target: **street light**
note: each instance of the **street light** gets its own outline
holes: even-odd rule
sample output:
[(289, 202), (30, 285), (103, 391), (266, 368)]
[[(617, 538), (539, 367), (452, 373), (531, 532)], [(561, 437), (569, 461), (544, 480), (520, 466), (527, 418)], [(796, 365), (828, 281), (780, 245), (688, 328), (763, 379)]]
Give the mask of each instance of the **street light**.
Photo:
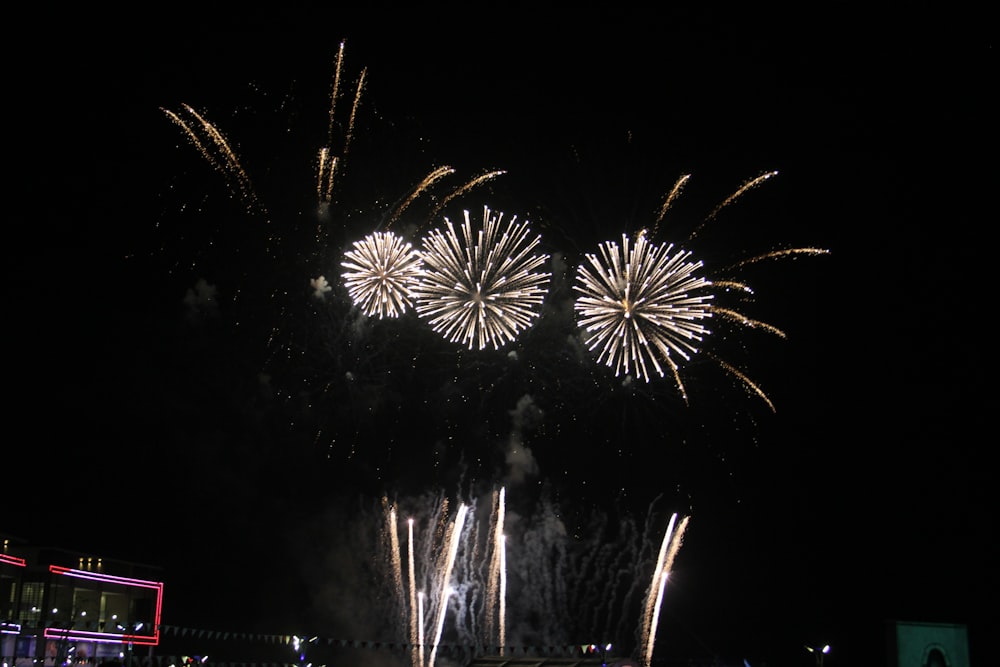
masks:
[(826, 644), (821, 647), (816, 647), (806, 646), (805, 649), (811, 653), (815, 654), (817, 667), (823, 667), (823, 657), (830, 652), (830, 648), (829, 644)]

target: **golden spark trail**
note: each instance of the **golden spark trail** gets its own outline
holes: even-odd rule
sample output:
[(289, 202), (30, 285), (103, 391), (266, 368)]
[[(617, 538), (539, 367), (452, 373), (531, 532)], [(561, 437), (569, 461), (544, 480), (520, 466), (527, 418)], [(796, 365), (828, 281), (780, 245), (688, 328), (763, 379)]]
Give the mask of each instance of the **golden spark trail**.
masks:
[(720, 280), (713, 280), (711, 283), (713, 287), (720, 287), (726, 289), (730, 289), (750, 294), (754, 294), (753, 290), (746, 284), (738, 281)]
[(667, 360), (673, 375), (677, 388), (681, 395), (686, 405), (690, 405), (686, 388), (679, 374), (679, 367), (669, 356)]
[(690, 174), (685, 174), (678, 179), (671, 190), (666, 197), (655, 220), (652, 235), (656, 234), (659, 224), (663, 219), (666, 213), (673, 202), (679, 195), (684, 185), (690, 177)]
[(324, 147), (319, 150), (317, 173), (317, 194), (320, 200), (327, 203), (331, 202), (331, 196), (335, 173), (339, 162), (336, 156), (330, 156), (330, 152), (328, 147)]
[(187, 123), (172, 111), (162, 108), (160, 109), (174, 122), (183, 129), (196, 148), (209, 163), (218, 171), (223, 172), (223, 168), (207, 150), (198, 137)]
[(712, 358), (723, 368), (742, 381), (746, 386), (767, 403), (772, 412), (776, 412), (776, 408), (771, 401), (762, 390), (743, 373), (731, 365), (725, 362), (716, 356), (706, 351), (706, 353)]
[(721, 315), (727, 319), (734, 321), (744, 326), (752, 328), (762, 329), (774, 334), (782, 338), (787, 338), (786, 333), (772, 325), (756, 320), (751, 319), (736, 311), (721, 307), (713, 306), (711, 307), (713, 314)]
[(424, 192), (432, 185), (445, 176), (454, 173), (454, 168), (447, 166), (442, 166), (434, 169), (416, 186), (412, 192), (400, 205), (391, 217), (386, 225), (387, 228), (400, 217), (403, 212)]
[(748, 191), (759, 185), (780, 172), (777, 171), (771, 171), (749, 180), (728, 197), (714, 209), (711, 212), (688, 237), (688, 241), (693, 240), (700, 231), (706, 224), (714, 219), (722, 209), (731, 204)]
[(728, 267), (722, 271), (724, 273), (761, 261), (768, 259), (780, 258), (802, 254), (807, 255), (823, 255), (830, 254), (830, 250), (810, 247), (803, 248), (795, 248), (773, 251), (742, 260)]
[(346, 40), (342, 40), (339, 46), (337, 57), (335, 63), (334, 81), (331, 93), (331, 100), (329, 112), (329, 119), (327, 144), (332, 144), (334, 122), (336, 105), (339, 94), (340, 81)]
[(451, 200), (469, 191), (479, 185), (507, 173), (505, 170), (498, 170), (483, 174), (473, 179), (443, 198), (433, 211), (429, 217), (431, 219), (435, 218)]
[(352, 138), (355, 121), (360, 102), (361, 96), (364, 87), (367, 71), (365, 67), (361, 72), (350, 115), (346, 132), (344, 145), (343, 156), (347, 156)]
[(195, 147), (212, 166), (228, 180), (233, 178), (236, 182), (236, 187), (230, 182), (230, 189), (238, 189), (238, 193), (246, 205), (255, 207), (262, 212), (266, 213), (255, 195), (250, 179), (224, 135), (209, 121), (188, 104), (182, 104), (183, 108), (196, 119), (219, 155), (222, 161), (208, 149), (207, 145), (199, 138), (193, 128), (176, 114), (168, 110), (161, 108), (171, 120), (181, 127), (192, 141)]
[(335, 64), (335, 72), (333, 86), (331, 91), (327, 140), (327, 146), (320, 149), (318, 158), (317, 175), (317, 191), (321, 204), (331, 203), (334, 183), (338, 168), (342, 169), (348, 153), (353, 134), (353, 129), (365, 82), (367, 69), (363, 69), (360, 76), (345, 134), (343, 148), (340, 156), (330, 156), (330, 147), (333, 143), (333, 135), (337, 102), (340, 96), (340, 89), (346, 40), (342, 40), (340, 44)]
[(183, 107), (197, 119), (226, 159), (228, 165), (240, 178), (241, 183), (249, 180), (237, 157), (231, 148), (228, 141), (220, 131), (209, 121), (196, 112), (191, 106), (184, 104)]

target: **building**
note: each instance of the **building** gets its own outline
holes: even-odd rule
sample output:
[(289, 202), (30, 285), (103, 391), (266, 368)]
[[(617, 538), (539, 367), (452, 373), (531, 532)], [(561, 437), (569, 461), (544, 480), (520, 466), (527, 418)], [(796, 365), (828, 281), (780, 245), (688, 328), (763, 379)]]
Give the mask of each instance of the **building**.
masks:
[(961, 624), (943, 623), (913, 622), (893, 620), (886, 623), (887, 667), (970, 667), (970, 652), (967, 626)]
[(89, 554), (31, 545), (15, 537), (0, 535), (0, 667), (60, 667), (74, 665), (131, 664), (134, 653), (149, 653), (159, 643), (163, 588), (158, 567), (106, 559)]

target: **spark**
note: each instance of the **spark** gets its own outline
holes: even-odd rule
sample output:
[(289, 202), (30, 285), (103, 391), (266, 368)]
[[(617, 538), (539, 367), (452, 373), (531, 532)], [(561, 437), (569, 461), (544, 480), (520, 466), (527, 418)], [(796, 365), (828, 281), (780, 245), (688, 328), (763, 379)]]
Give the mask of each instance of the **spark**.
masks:
[[(707, 277), (698, 277), (695, 272), (702, 268), (702, 262), (689, 261), (690, 253), (679, 252), (671, 257), (673, 244), (654, 246), (649, 239), (652, 235), (644, 229), (638, 233), (633, 246), (629, 235), (623, 234), (623, 245), (607, 241), (599, 247), (601, 256), (586, 254), (587, 263), (577, 266), (577, 283), (573, 286), (581, 295), (574, 304), (578, 323), (584, 334), (584, 341), (591, 351), (598, 350), (597, 361), (615, 369), (615, 376), (626, 375), (651, 380), (653, 373), (663, 377), (668, 367), (685, 404), (688, 396), (680, 375), (681, 362), (704, 350), (699, 346), (712, 332), (702, 326), (699, 320), (714, 316), (745, 328), (762, 330), (786, 339), (785, 332), (771, 324), (754, 319), (736, 310), (715, 304), (712, 300), (719, 294), (730, 292), (750, 297), (755, 293), (747, 283), (728, 277), (738, 269), (767, 259), (828, 254), (828, 250), (812, 247), (774, 250), (741, 260)], [(776, 175), (772, 170), (745, 182), (710, 213), (688, 238), (693, 239), (704, 225), (743, 194)], [(774, 405), (760, 387), (734, 366), (708, 354), (724, 370), (737, 378), (774, 411)], [(685, 174), (679, 178), (664, 199), (656, 217), (655, 230), (691, 175)]]
[(425, 192), (435, 183), (444, 177), (455, 172), (454, 168), (445, 165), (434, 169), (420, 182), (396, 209), (389, 221), (387, 227), (397, 220), (402, 214), (419, 196)]
[[(217, 127), (188, 104), (182, 104), (183, 109), (198, 122), (193, 125), (181, 118), (179, 114), (161, 107), (162, 111), (183, 130), (194, 146), (210, 165), (225, 177), (231, 188), (245, 203), (248, 207), (263, 211), (247, 174), (228, 140)], [(195, 129), (199, 127), (204, 134), (203, 139)]]
[(655, 235), (659, 225), (675, 199), (678, 197), (683, 187), (690, 178), (690, 174), (684, 174), (675, 183), (673, 187), (668, 193), (661, 206), (653, 230), (653, 235)]
[(633, 245), (628, 235), (623, 234), (621, 246), (614, 242), (607, 242), (600, 246), (601, 258), (591, 252), (586, 255), (588, 263), (577, 266), (577, 283), (573, 286), (580, 294), (574, 305), (579, 325), (584, 331), (585, 342), (591, 351), (600, 348), (597, 360), (615, 368), (615, 375), (634, 375), (649, 382), (652, 370), (661, 377), (665, 374), (661, 361), (673, 369), (677, 367), (674, 354), (689, 360), (708, 331), (701, 322), (712, 316), (711, 294), (703, 293), (712, 283), (696, 273), (703, 263), (688, 261), (692, 253), (680, 250), (672, 254), (673, 244), (653, 245), (645, 234), (640, 234)]
[(369, 317), (400, 317), (412, 303), (411, 287), (421, 273), (422, 261), (417, 250), (399, 236), (391, 232), (376, 232), (367, 236), (363, 240), (354, 242), (351, 250), (347, 251), (342, 266), (351, 270), (342, 274), (345, 285), (352, 300)]
[(430, 218), (435, 218), (451, 200), (470, 191), (474, 188), (507, 173), (505, 170), (496, 170), (481, 174), (453, 191), (442, 200), (431, 213)]
[[(487, 594), (487, 609), (491, 610), (499, 606), (498, 630), (499, 644), (502, 656), (505, 642), (506, 570), (505, 538), (503, 533), (506, 507), (505, 496), (506, 488), (501, 488), (495, 496), (494, 503), (494, 511), (495, 521), (493, 539), (494, 549), (489, 570), (486, 590)], [(492, 628), (493, 618), (492, 613), (486, 620), (486, 636), (492, 636)]]
[(466, 516), (468, 512), (468, 506), (463, 502), (460, 506), (454, 522), (449, 528), (447, 540), (450, 544), (447, 554), (445, 563), (440, 582), (443, 590), (439, 607), (435, 634), (427, 667), (433, 667), (441, 637), (446, 616), (448, 598), (454, 593), (450, 583), (452, 571), (462, 537), (462, 532)]
[(332, 156), (330, 146), (334, 141), (334, 129), (337, 103), (339, 98), (346, 40), (342, 40), (339, 46), (335, 66), (334, 80), (330, 97), (329, 121), (327, 135), (327, 145), (319, 149), (317, 171), (317, 193), (322, 207), (331, 203), (335, 177), (339, 169), (342, 169), (350, 148), (355, 121), (367, 75), (367, 69), (363, 68), (360, 73), (351, 110), (344, 134), (341, 156)]
[(772, 251), (742, 260), (724, 269), (723, 272), (731, 271), (763, 260), (788, 257), (798, 255), (825, 255), (831, 252), (827, 249), (808, 247), (802, 248), (792, 248)]
[(788, 338), (785, 333), (776, 327), (764, 322), (752, 319), (734, 310), (716, 306), (712, 308), (713, 314), (720, 315), (743, 326), (750, 328), (757, 328), (765, 330), (782, 338)]
[(734, 192), (714, 208), (695, 230), (690, 235), (688, 241), (693, 240), (695, 237), (705, 225), (717, 217), (723, 208), (730, 205), (734, 202), (741, 196), (750, 190), (758, 186), (779, 173), (778, 171), (771, 171), (762, 174), (745, 182)]
[(730, 364), (715, 356), (708, 353), (722, 368), (736, 377), (743, 382), (745, 386), (762, 399), (768, 405), (772, 412), (776, 412), (775, 406), (759, 386), (755, 383), (744, 373)]
[(420, 279), (413, 288), (415, 308), (419, 316), (426, 318), (433, 329), (451, 342), (458, 342), (482, 349), (489, 343), (496, 349), (511, 341), (535, 319), (548, 288), (550, 274), (535, 271), (549, 259), (548, 254), (534, 254), (541, 237), (530, 238), (527, 223), (518, 223), (516, 215), (504, 226), (502, 213), (492, 214), (488, 206), (484, 210), (482, 228), (474, 232), (469, 213), (466, 209), (460, 237), (453, 223), (445, 216), (446, 230), (436, 229), (423, 238), (421, 256), (425, 265)]
[(674, 528), (677, 516), (676, 512), (671, 518), (664, 536), (650, 587), (641, 629), (644, 640), (642, 648), (643, 654), (640, 663), (646, 666), (652, 665), (652, 657), (659, 617), (659, 613), (667, 581), (677, 553), (680, 547), (690, 517), (684, 517), (675, 533)]

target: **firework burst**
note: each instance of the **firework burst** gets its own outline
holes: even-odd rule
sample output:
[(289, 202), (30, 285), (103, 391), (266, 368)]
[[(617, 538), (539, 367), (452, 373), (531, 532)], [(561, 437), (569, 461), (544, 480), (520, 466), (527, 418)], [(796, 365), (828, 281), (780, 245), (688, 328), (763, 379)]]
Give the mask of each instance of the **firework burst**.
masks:
[(342, 266), (351, 270), (342, 274), (345, 286), (352, 300), (369, 317), (397, 317), (404, 313), (412, 303), (411, 287), (421, 273), (422, 261), (417, 250), (399, 236), (391, 232), (376, 232), (354, 243), (352, 250), (347, 251)]
[[(790, 248), (769, 252), (742, 260), (718, 272), (717, 279), (706, 277), (701, 260), (693, 260), (690, 251), (675, 250), (672, 243), (654, 244), (650, 238), (691, 175), (683, 175), (664, 198), (651, 232), (644, 229), (637, 233), (634, 242), (627, 233), (622, 235), (622, 245), (609, 241), (599, 247), (600, 254), (586, 253), (586, 262), (578, 266), (574, 288), (579, 294), (574, 307), (585, 344), (606, 366), (614, 368), (615, 376), (632, 376), (649, 382), (654, 374), (663, 378), (668, 368), (683, 398), (687, 402), (687, 393), (680, 374), (680, 368), (700, 352), (710, 358), (774, 410), (774, 406), (763, 390), (741, 370), (703, 349), (704, 342), (712, 333), (704, 324), (712, 316), (738, 326), (760, 330), (782, 337), (785, 333), (771, 324), (753, 319), (736, 310), (714, 303), (715, 296), (722, 293), (753, 294), (753, 290), (741, 280), (731, 277), (737, 269), (767, 259), (804, 255), (828, 254), (827, 250), (816, 248)], [(778, 173), (767, 172), (746, 182), (712, 211), (688, 236), (689, 241), (724, 208), (749, 191)]]
[(423, 238), (421, 257), (424, 263), (423, 275), (413, 288), (416, 311), (433, 329), (451, 342), (458, 342), (482, 349), (491, 343), (496, 349), (511, 341), (537, 318), (551, 274), (536, 271), (550, 258), (547, 254), (535, 253), (541, 237), (529, 238), (530, 230), (525, 222), (518, 222), (515, 215), (504, 225), (502, 212), (494, 214), (484, 206), (482, 228), (474, 232), (468, 209), (465, 213), (460, 236), (453, 223), (445, 216), (446, 230), (436, 229)]
[(697, 274), (703, 264), (689, 261), (690, 252), (680, 251), (672, 253), (672, 244), (653, 245), (645, 234), (640, 234), (633, 244), (627, 235), (623, 235), (621, 246), (614, 242), (606, 242), (600, 248), (601, 258), (591, 252), (586, 255), (588, 263), (578, 266), (576, 290), (581, 294), (574, 304), (588, 349), (599, 349), (597, 360), (615, 369), (615, 375), (632, 374), (649, 382), (651, 370), (663, 377), (665, 364), (676, 376), (678, 367), (675, 354), (688, 361), (708, 331), (702, 322), (712, 316), (711, 295), (704, 292), (712, 283)]

